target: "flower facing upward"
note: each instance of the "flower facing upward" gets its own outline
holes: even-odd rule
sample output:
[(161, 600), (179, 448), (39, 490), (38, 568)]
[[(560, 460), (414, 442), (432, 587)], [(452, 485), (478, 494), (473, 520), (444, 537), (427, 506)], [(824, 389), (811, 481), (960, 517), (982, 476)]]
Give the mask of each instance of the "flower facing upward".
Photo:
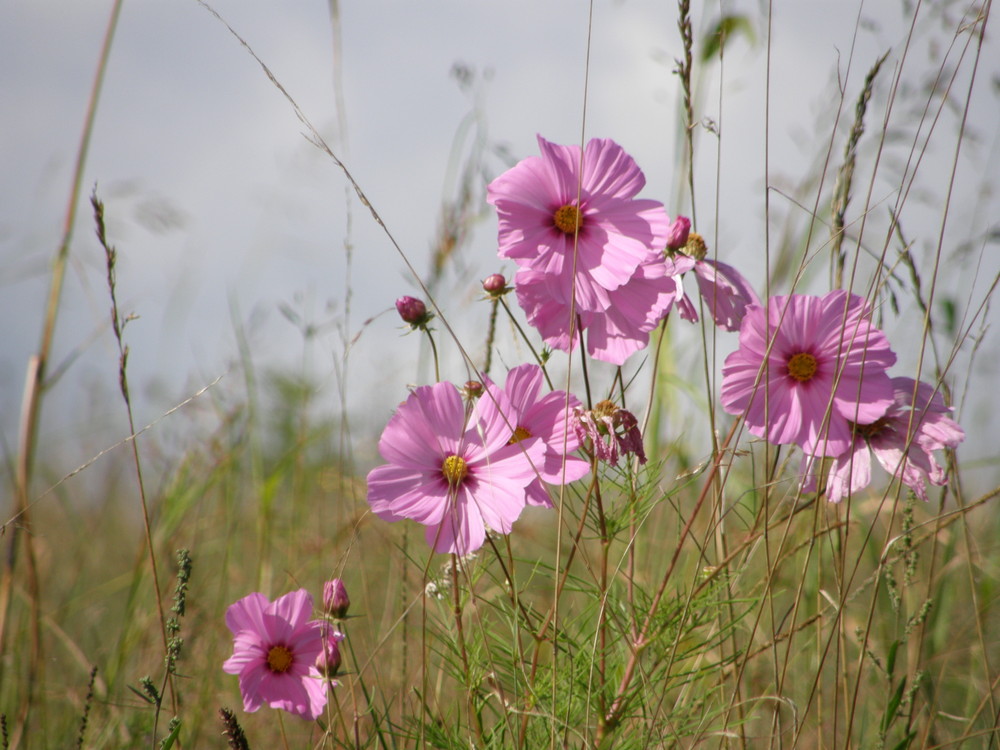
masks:
[[(848, 450), (853, 440), (853, 424), (872, 424), (882, 417), (893, 402), (893, 388), (886, 370), (896, 359), (884, 334), (870, 323), (868, 306), (862, 298), (839, 289), (822, 296), (800, 295), (770, 297), (766, 308), (755, 305), (748, 308), (740, 329), (739, 349), (728, 356), (724, 366), (720, 401), (729, 414), (743, 414), (750, 433), (776, 444), (796, 443), (809, 455), (837, 456)], [(769, 337), (774, 342), (768, 354)]]
[(262, 593), (252, 593), (227, 608), (226, 623), (234, 637), (234, 651), (222, 666), (225, 672), (238, 675), (245, 710), (253, 713), (264, 703), (310, 720), (320, 716), (327, 701), (326, 686), (314, 666), (317, 658), (323, 653), (323, 622), (310, 619), (312, 611), (312, 597), (305, 589), (299, 589), (270, 602)]
[[(849, 449), (832, 460), (826, 485), (826, 497), (832, 502), (838, 502), (868, 485), (871, 477), (871, 454), (891, 474), (897, 477), (921, 499), (927, 501), (926, 482), (940, 486), (947, 484), (946, 470), (937, 463), (932, 451), (955, 447), (964, 440), (965, 434), (961, 427), (948, 416), (951, 410), (945, 406), (943, 399), (930, 385), (907, 377), (892, 378), (894, 400), (885, 415), (872, 423), (854, 425), (854, 439)], [(815, 489), (815, 479), (810, 470), (813, 462), (808, 456), (805, 461), (806, 492)]]
[(661, 202), (635, 198), (646, 182), (636, 162), (616, 143), (608, 139), (590, 139), (582, 153), (579, 147), (555, 145), (538, 136), (541, 156), (528, 157), (488, 185), (488, 201), (496, 207), (499, 218), (499, 256), (515, 260), (520, 265), (560, 277), (564, 284), (572, 285), (575, 249), (577, 294), (584, 308), (589, 305), (595, 287), (613, 291), (628, 281), (655, 248), (664, 247), (668, 219)]
[(544, 467), (545, 447), (537, 438), (510, 444), (511, 426), (517, 422), (505, 393), (492, 398), (480, 397), (467, 411), (458, 390), (449, 382), (416, 388), (391, 418), (379, 440), (379, 452), (389, 464), (377, 467), (368, 474), (368, 501), (374, 513), (386, 521), (412, 519), (426, 526), (425, 539), (438, 552), (469, 554), (483, 545), (487, 528), (507, 534), (525, 506), (525, 489), (537, 476), (536, 467)]
[[(511, 424), (513, 432), (508, 441), (515, 444), (532, 438), (539, 438), (544, 447), (544, 460), (536, 468), (539, 474), (525, 489), (528, 505), (553, 507), (543, 483), (560, 485), (582, 478), (590, 471), (588, 461), (569, 455), (579, 447), (579, 437), (566, 427), (572, 423), (571, 410), (581, 405), (577, 398), (560, 390), (541, 395), (544, 378), (541, 368), (534, 364), (525, 364), (509, 370), (503, 391), (509, 400), (516, 421)], [(497, 389), (493, 386), (482, 398), (488, 400)]]

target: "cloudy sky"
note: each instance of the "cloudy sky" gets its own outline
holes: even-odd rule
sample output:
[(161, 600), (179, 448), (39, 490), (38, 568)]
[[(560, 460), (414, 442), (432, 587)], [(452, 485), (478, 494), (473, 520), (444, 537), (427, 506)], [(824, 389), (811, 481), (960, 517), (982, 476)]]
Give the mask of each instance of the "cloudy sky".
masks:
[[(348, 189), (338, 166), (305, 139), (306, 127), (240, 42), (196, 0), (128, 0), (117, 27), (89, 154), (54, 352), (55, 363), (75, 358), (46, 401), (42, 448), (64, 456), (67, 466), (96, 452), (88, 435), (100, 424), (98, 446), (124, 434), (102, 252), (94, 239), (87, 195), (94, 185), (106, 205), (109, 233), (119, 252), (118, 291), (121, 310), (139, 316), (125, 329), (141, 424), (230, 368), (242, 329), (258, 365), (307, 366), (330, 384), (347, 337), (355, 337), (348, 390), (354, 400), (379, 399), (361, 413), (386, 415), (415, 378), (416, 337), (402, 337), (392, 300), (418, 289), (392, 242)], [(674, 4), (651, 0), (596, 1), (591, 20), (582, 0), (341, 1), (339, 42), (326, 0), (221, 0), (211, 5), (253, 48), (350, 170), (415, 270), (426, 275), (443, 201), (455, 197), (461, 165), (482, 144), (481, 171), (495, 176), (512, 160), (536, 153), (535, 134), (565, 144), (596, 136), (613, 138), (635, 157), (648, 178), (643, 196), (662, 200), (670, 213), (690, 211), (678, 149), (679, 96), (673, 60), (681, 54)], [(725, 61), (697, 69), (696, 113), (720, 135), (699, 128), (696, 182), (699, 227), (720, 256), (763, 284), (765, 250), (791, 231), (802, 243), (824, 157), (832, 149), (825, 190), (831, 188), (864, 75), (881, 53), (890, 53), (873, 95), (854, 193), (856, 222), (866, 201), (871, 208), (865, 243), (881, 250), (887, 213), (909, 185), (901, 221), (918, 262), (932, 259), (946, 214), (946, 236), (969, 247), (946, 251), (952, 268), (940, 290), (959, 301), (959, 315), (973, 315), (996, 268), (996, 208), (999, 45), (988, 32), (969, 100), (975, 51), (959, 2), (926, 4), (907, 47), (913, 11), (906, 2), (775, 1), (769, 25), (764, 2), (708, 2), (694, 20), (697, 38), (723, 13), (746, 15), (753, 30), (726, 48)], [(7, 324), (0, 354), (0, 429), (7, 452), (15, 445), (25, 365), (38, 342), (51, 260), (59, 243), (84, 113), (112, 3), (38, 0), (4, 4), (0, 26), (0, 309)], [(505, 267), (495, 257), (495, 220), (480, 200), (481, 219), (438, 289), (443, 307), (476, 352), (486, 310), (475, 302), (478, 279)], [(957, 161), (954, 203), (944, 212), (962, 110), (969, 98), (968, 135)], [(868, 187), (885, 112), (890, 134), (870, 197)], [(927, 92), (936, 72), (954, 77), (948, 103)], [(308, 347), (289, 310), (321, 328)], [(995, 342), (975, 369), (998, 378)], [(770, 192), (770, 234), (765, 232), (765, 163)], [(811, 247), (818, 251), (828, 232), (820, 226)], [(457, 65), (471, 73), (464, 86), (453, 72)], [(585, 82), (588, 27), (591, 31), (589, 78)], [(901, 318), (917, 313), (904, 301)]]

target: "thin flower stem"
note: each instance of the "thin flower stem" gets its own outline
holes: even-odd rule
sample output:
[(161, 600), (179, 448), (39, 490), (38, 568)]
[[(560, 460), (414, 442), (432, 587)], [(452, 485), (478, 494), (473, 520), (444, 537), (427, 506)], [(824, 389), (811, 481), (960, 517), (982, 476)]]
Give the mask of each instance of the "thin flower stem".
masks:
[(483, 729), (480, 715), (475, 706), (475, 693), (465, 641), (464, 629), (462, 618), (461, 596), (459, 582), (459, 569), (460, 559), (456, 553), (451, 553), (451, 564), (453, 599), (453, 612), (457, 634), (457, 638), (467, 689), (467, 706), (470, 724), (475, 734), (476, 746), (482, 746)]
[(285, 750), (290, 750), (286, 733), (283, 717), (283, 713), (280, 709), (277, 713), (280, 733), (282, 740), (283, 745)]
[(434, 364), (435, 376), (435, 382), (440, 382), (441, 380), (440, 376), (438, 351), (432, 334), (430, 328), (424, 326), (422, 329), (426, 334), (431, 347)]
[(492, 360), (493, 348), (495, 340), (498, 309), (498, 298), (495, 297), (490, 299), (490, 314), (488, 324), (488, 330), (486, 344), (485, 360), (483, 370), (483, 374), (488, 374), (491, 368)]
[[(625, 710), (627, 701), (626, 697), (638, 664), (639, 657), (648, 642), (649, 631), (683, 548), (684, 541), (691, 532), (694, 521), (708, 496), (713, 485), (714, 479), (722, 464), (722, 454), (737, 431), (740, 421), (735, 420), (721, 446), (719, 454), (712, 462), (702, 489), (678, 539), (668, 567), (649, 606), (649, 610), (644, 621), (627, 662), (615, 696), (601, 726), (606, 731), (616, 726)], [(599, 731), (598, 742), (603, 738), (604, 733)]]
[(534, 359), (539, 365), (550, 389), (554, 389), (553, 384), (547, 372), (545, 359), (538, 354), (533, 345), (530, 339), (523, 329), (510, 309), (505, 299), (500, 298), (500, 302), (508, 316), (510, 320), (529, 349)]

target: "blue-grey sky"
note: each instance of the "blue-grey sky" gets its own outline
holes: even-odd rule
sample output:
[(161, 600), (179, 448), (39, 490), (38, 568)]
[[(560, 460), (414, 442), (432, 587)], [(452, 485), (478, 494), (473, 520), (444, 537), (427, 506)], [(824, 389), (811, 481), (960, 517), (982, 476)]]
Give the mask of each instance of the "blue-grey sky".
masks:
[[(119, 252), (118, 291), (121, 310), (139, 316), (125, 328), (140, 422), (147, 422), (226, 370), (237, 355), (235, 327), (244, 326), (255, 362), (301, 366), (303, 338), (278, 310), (284, 303), (320, 321), (344, 321), (345, 287), (352, 289), (349, 335), (361, 334), (353, 350), (348, 391), (360, 414), (377, 422), (405, 395), (404, 384), (416, 380), (417, 337), (403, 337), (390, 305), (397, 296), (418, 292), (399, 254), (346, 186), (340, 170), (306, 139), (291, 107), (237, 40), (196, 1), (128, 0), (122, 10), (96, 119), (54, 353), (55, 364), (81, 352), (47, 399), (41, 446), (68, 468), (125, 434), (103, 265), (85, 198), (95, 183), (106, 205), (109, 233)], [(330, 6), (324, 1), (224, 0), (212, 5), (255, 50), (350, 169), (417, 271), (426, 273), (442, 202), (455, 192), (453, 152), (462, 124), (476, 106), (481, 136), (517, 159), (536, 153), (535, 133), (562, 144), (597, 136), (615, 138), (636, 158), (648, 178), (643, 196), (664, 201), (669, 212), (691, 212), (678, 151), (679, 95), (673, 60), (681, 54), (674, 3), (649, 0), (595, 1), (593, 8), (589, 79), (583, 120), (589, 5), (579, 0), (512, 0), (502, 5), (456, 0), (429, 3), (341, 0), (341, 68), (335, 71)], [(841, 110), (826, 180), (831, 187), (863, 77), (879, 54), (890, 52), (870, 107), (849, 221), (859, 220), (893, 80), (902, 70), (890, 121), (891, 137), (872, 196), (866, 244), (881, 249), (888, 206), (894, 206), (911, 147), (930, 131), (919, 119), (929, 74), (957, 69), (950, 106), (936, 125), (901, 218), (919, 263), (933, 258), (975, 49), (959, 56), (966, 41), (958, 2), (921, 11), (915, 43), (905, 46), (910, 19), (904, 2), (867, 2), (776, 0), (769, 30), (762, 2), (697, 3), (696, 36), (721, 12), (747, 15), (755, 33), (728, 46), (724, 62), (697, 70), (697, 115), (717, 125), (721, 138), (699, 129), (696, 178), (699, 228), (724, 259), (764, 283), (765, 122), (771, 186), (790, 190), (821, 165)], [(8, 323), (0, 356), (0, 431), (8, 451), (15, 443), (26, 361), (38, 343), (50, 262), (58, 245), (85, 108), (111, 3), (37, 0), (4, 5), (0, 27), (0, 313)], [(988, 32), (975, 87), (946, 235), (974, 245), (960, 258), (946, 247), (952, 266), (940, 291), (958, 297), (961, 315), (979, 303), (997, 266), (995, 246), (982, 241), (996, 218), (998, 44)], [(505, 266), (495, 257), (495, 219), (483, 204), (484, 217), (461, 253), (462, 280), (453, 271), (442, 286), (442, 301), (476, 353), (486, 309), (475, 303), (478, 279)], [(345, 349), (337, 329), (327, 328), (308, 351), (308, 366), (334, 386), (333, 363)], [(801, 230), (816, 193), (812, 186), (804, 208), (771, 191), (771, 243), (778, 241), (789, 219)], [(976, 362), (984, 383), (998, 376), (995, 341)], [(458, 63), (476, 72), (473, 90), (463, 91), (449, 71)], [(995, 428), (969, 408), (969, 430), (995, 438)], [(905, 350), (915, 329), (889, 322)], [(488, 154), (483, 167), (495, 175), (505, 162)], [(336, 111), (335, 80), (343, 86), (344, 112)], [(828, 230), (819, 226), (811, 247), (819, 252)], [(964, 378), (968, 361), (961, 354), (955, 372)], [(354, 248), (349, 278), (344, 243)], [(722, 357), (736, 341), (722, 338)], [(465, 379), (458, 367), (446, 377)]]

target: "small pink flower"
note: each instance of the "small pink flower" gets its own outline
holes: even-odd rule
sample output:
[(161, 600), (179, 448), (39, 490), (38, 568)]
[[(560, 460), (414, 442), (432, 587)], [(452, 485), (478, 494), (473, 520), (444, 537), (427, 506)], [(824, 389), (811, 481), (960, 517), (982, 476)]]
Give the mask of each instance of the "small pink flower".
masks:
[(377, 467), (368, 474), (368, 501), (374, 513), (386, 521), (412, 519), (426, 526), (425, 539), (438, 552), (471, 553), (483, 545), (487, 528), (507, 535), (525, 506), (525, 489), (537, 476), (535, 467), (544, 465), (545, 446), (537, 438), (510, 445), (511, 425), (517, 421), (506, 395), (500, 392), (493, 398), (480, 397), (467, 411), (457, 388), (448, 382), (416, 388), (391, 418), (379, 441), (379, 452), (389, 464)]
[(264, 703), (311, 720), (320, 716), (327, 701), (326, 686), (314, 666), (323, 649), (323, 622), (309, 619), (312, 612), (312, 597), (306, 590), (301, 589), (280, 597), (271, 603), (262, 593), (252, 593), (227, 608), (226, 623), (234, 637), (234, 651), (222, 666), (225, 672), (238, 675), (245, 710), (253, 713)]
[[(961, 427), (948, 416), (950, 410), (931, 385), (905, 377), (892, 378), (894, 401), (884, 416), (872, 423), (854, 425), (854, 439), (848, 450), (833, 459), (826, 484), (826, 497), (832, 502), (838, 502), (867, 486), (871, 478), (871, 454), (890, 474), (897, 477), (921, 499), (927, 501), (926, 482), (939, 486), (947, 483), (946, 470), (937, 463), (932, 451), (956, 447), (964, 440), (965, 434)], [(816, 482), (810, 471), (815, 460), (807, 456), (804, 461), (805, 491), (814, 491)]]
[(598, 460), (617, 466), (620, 456), (630, 453), (636, 455), (640, 464), (646, 463), (641, 434), (636, 417), (629, 411), (618, 407), (611, 401), (605, 400), (596, 404), (593, 410), (588, 410), (578, 407), (574, 410), (574, 428), (580, 440), (587, 442)]
[(886, 370), (897, 360), (884, 334), (870, 323), (870, 312), (864, 299), (839, 289), (822, 296), (800, 295), (770, 297), (766, 309), (755, 305), (748, 308), (740, 329), (739, 349), (728, 356), (724, 366), (720, 401), (728, 414), (743, 414), (750, 433), (776, 444), (796, 443), (808, 454), (838, 456), (848, 450), (854, 439), (852, 424), (872, 424), (884, 415), (893, 402), (893, 388)]
[(350, 605), (350, 600), (345, 586), (343, 582), (340, 578), (334, 578), (324, 583), (323, 594), (324, 612), (332, 617), (339, 619), (345, 618)]
[[(572, 422), (570, 411), (581, 405), (577, 397), (560, 390), (541, 395), (544, 378), (541, 368), (534, 364), (525, 364), (509, 370), (504, 389), (512, 408), (511, 415), (516, 419), (512, 423), (511, 443), (517, 443), (533, 438), (540, 439), (545, 449), (543, 462), (536, 467), (538, 475), (525, 489), (528, 505), (553, 507), (543, 483), (559, 485), (580, 479), (590, 471), (588, 461), (569, 455), (579, 448), (579, 440), (575, 432), (566, 429)], [(482, 398), (489, 399), (497, 387), (491, 383), (491, 390)]]

